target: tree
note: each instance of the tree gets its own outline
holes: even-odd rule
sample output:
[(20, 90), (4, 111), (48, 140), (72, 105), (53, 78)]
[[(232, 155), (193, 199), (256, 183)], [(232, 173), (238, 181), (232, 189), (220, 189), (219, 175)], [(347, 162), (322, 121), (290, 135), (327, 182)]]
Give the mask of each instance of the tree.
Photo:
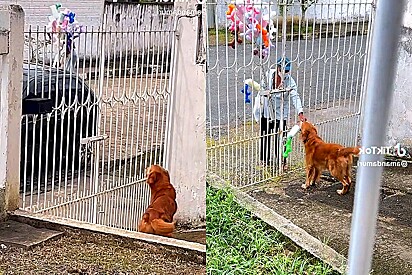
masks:
[(301, 13), (301, 17), (302, 21), (304, 21), (305, 15), (306, 12), (309, 7), (318, 2), (318, 0), (298, 0), (300, 3)]
[(283, 6), (286, 5), (288, 5), (286, 6), (296, 3), (294, 2), (299, 2), (301, 11), (301, 15), (302, 21), (304, 20), (305, 16), (305, 14), (308, 8), (319, 1), (320, 0), (278, 0), (278, 4), (280, 13), (283, 17)]

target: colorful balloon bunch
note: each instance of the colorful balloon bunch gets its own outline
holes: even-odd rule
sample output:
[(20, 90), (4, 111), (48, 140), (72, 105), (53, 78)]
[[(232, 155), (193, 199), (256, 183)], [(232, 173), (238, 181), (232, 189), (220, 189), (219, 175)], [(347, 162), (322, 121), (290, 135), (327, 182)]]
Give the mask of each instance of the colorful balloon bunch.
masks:
[(53, 44), (60, 48), (62, 50), (66, 49), (66, 54), (69, 55), (74, 47), (73, 40), (78, 37), (81, 32), (84, 32), (84, 27), (78, 23), (73, 12), (68, 9), (61, 11), (62, 7), (61, 4), (51, 5), (50, 7), (52, 14), (49, 18), (48, 30), (52, 32), (53, 38)]
[(254, 52), (255, 56), (261, 52), (261, 57), (267, 57), (269, 50), (273, 46), (270, 40), (276, 30), (273, 25), (273, 22), (270, 20), (268, 10), (264, 9), (265, 5), (258, 5), (256, 1), (248, 0), (239, 1), (229, 4), (226, 14), (227, 18), (230, 23), (229, 30), (234, 34), (237, 39), (234, 38), (228, 45), (235, 49), (236, 42), (242, 44), (242, 36), (260, 48), (255, 48)]

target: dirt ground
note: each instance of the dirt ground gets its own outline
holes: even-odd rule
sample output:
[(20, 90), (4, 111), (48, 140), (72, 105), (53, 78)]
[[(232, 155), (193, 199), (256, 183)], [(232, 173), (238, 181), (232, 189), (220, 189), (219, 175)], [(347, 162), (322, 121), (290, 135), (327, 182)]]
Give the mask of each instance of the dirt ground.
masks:
[(196, 242), (199, 243), (207, 245), (206, 244), (206, 229), (202, 228), (204, 229), (192, 229), (194, 230), (180, 229), (182, 230), (177, 229), (177, 231), (173, 236), (174, 238), (192, 242)]
[[(266, 183), (248, 190), (249, 194), (253, 197), (287, 218), (336, 250), (347, 257), (350, 235), (350, 230), (353, 206), (355, 182), (349, 194), (340, 197), (336, 192), (337, 189), (341, 189), (341, 184), (325, 173), (322, 177), (320, 184), (305, 191), (301, 187), (305, 177), (304, 170), (285, 175), (280, 181), (273, 183)], [(412, 274), (412, 162), (407, 168), (397, 167), (384, 168), (384, 177), (380, 201), (380, 206), (373, 264), (373, 274), (395, 275), (400, 274)], [(356, 174), (356, 167), (352, 173)]]
[(1, 246), (0, 251), (0, 274), (118, 274), (180, 274), (206, 274), (205, 258), (179, 249), (170, 248), (118, 237), (75, 230), (67, 230), (63, 237), (44, 243), (29, 250)]

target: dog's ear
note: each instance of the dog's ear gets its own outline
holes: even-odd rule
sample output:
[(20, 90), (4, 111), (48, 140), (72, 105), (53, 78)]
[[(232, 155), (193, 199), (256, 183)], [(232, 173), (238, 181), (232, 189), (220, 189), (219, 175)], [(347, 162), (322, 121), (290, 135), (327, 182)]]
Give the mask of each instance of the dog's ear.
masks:
[(168, 180), (170, 181), (170, 177), (169, 172), (165, 169), (164, 168), (165, 175), (166, 175)]
[(305, 123), (302, 123), (301, 126), (301, 134), (300, 138), (303, 142), (304, 141), (308, 138), (309, 133), (309, 129), (308, 131), (306, 124), (305, 126)]
[(159, 174), (159, 172), (155, 171), (151, 170), (147, 177), (147, 182), (150, 186), (151, 185), (157, 182)]

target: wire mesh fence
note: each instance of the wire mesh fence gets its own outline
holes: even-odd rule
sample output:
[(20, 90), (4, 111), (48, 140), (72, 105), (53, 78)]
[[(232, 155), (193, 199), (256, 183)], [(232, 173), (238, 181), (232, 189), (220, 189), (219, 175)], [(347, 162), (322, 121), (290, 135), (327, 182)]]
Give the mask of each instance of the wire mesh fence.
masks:
[(175, 34), (172, 23), (170, 29), (154, 30), (137, 26), (121, 30), (110, 27), (86, 28), (73, 38), (64, 33), (54, 33), (38, 27), (29, 27), (25, 33), (25, 58), (23, 82), (23, 109), (21, 139), (21, 208), (34, 212), (51, 214), (67, 218), (137, 231), (137, 223), (149, 203), (150, 191), (145, 181), (145, 168), (152, 164), (162, 164), (165, 148), (169, 96), (171, 91), (170, 68), (173, 62)]
[(368, 63), (368, 53), (374, 10), (372, 1), (314, 1), (310, 6), (296, 1), (253, 2), (249, 1), (238, 1), (231, 3), (227, 2), (208, 3), (207, 68), (207, 124), (208, 170), (231, 182), (236, 186), (242, 187), (266, 181), (273, 178), (288, 169), (303, 166), (303, 149), (300, 141), (297, 137), (292, 140), (292, 152), (285, 161), (282, 156), (286, 134), (298, 121), (300, 111), (312, 123), (318, 126), (319, 135), (326, 141), (340, 143), (347, 146), (357, 144), (361, 110)]

